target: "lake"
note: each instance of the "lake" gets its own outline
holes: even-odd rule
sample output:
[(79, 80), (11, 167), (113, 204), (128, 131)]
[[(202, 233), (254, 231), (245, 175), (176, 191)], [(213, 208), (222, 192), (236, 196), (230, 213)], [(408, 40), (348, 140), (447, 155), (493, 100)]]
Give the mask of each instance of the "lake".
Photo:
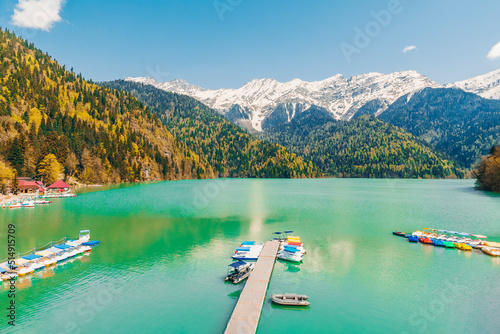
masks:
[[(292, 230), (301, 237), (307, 252), (301, 265), (276, 262), (261, 317), (258, 333), (421, 333), (454, 332), (494, 333), (500, 327), (500, 258), (489, 257), (476, 250), (470, 252), (409, 243), (406, 238), (392, 236), (394, 229), (410, 232), (428, 227), (488, 235), (488, 240), (500, 241), (500, 196), (474, 190), (472, 180), (309, 179), (305, 180), (222, 179), (180, 181), (104, 187), (99, 191), (82, 190), (77, 198), (55, 199), (51, 205), (14, 210), (1, 210), (1, 244), (6, 245), (7, 223), (16, 225), (17, 249), (20, 253), (66, 236), (77, 239), (80, 229), (90, 229), (92, 239), (102, 242), (90, 255), (19, 280), (16, 294), (17, 326), (7, 328), (7, 284), (0, 292), (1, 319), (0, 330), (15, 333), (222, 333), (231, 314), (243, 285), (225, 284), (223, 280), (235, 249), (242, 240), (267, 241), (275, 231)], [(270, 294), (284, 292), (308, 294), (311, 305), (308, 309), (293, 309), (271, 305)], [(6, 247), (1, 247), (0, 258), (6, 258)]]

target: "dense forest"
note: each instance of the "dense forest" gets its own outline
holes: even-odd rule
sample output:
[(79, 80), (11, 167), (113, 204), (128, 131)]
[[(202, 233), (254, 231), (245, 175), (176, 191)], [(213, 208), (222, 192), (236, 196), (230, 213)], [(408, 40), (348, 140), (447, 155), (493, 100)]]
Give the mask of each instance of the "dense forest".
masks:
[(0, 173), (0, 179), (4, 185), (9, 177), (16, 175), (33, 177), (49, 183), (56, 177), (63, 174), (68, 178), (76, 178), (85, 183), (103, 183), (148, 180), (199, 178), (210, 178), (215, 176), (209, 164), (172, 135), (146, 107), (130, 94), (103, 87), (82, 78), (59, 64), (47, 54), (37, 49), (31, 44), (6, 31), (0, 30)]
[(372, 116), (362, 116), (351, 121), (335, 121), (329, 112), (317, 110), (309, 110), (295, 117), (290, 123), (276, 127), (264, 133), (263, 137), (289, 148), (294, 152), (311, 160), (323, 170), (327, 175), (339, 177), (396, 178), (463, 178), (466, 173), (455, 166), (453, 162), (446, 160), (417, 138), (401, 129), (381, 121)]
[(148, 85), (120, 80), (102, 84), (108, 87), (129, 92), (149, 107), (161, 120), (166, 127), (192, 150), (199, 155), (205, 157), (218, 176), (231, 177), (272, 177), (276, 178), (317, 177), (322, 175), (318, 168), (311, 162), (305, 160), (279, 145), (255, 138), (246, 131), (231, 122), (214, 110), (190, 97), (164, 91)]
[(465, 92), (459, 89), (426, 88), (420, 91), (400, 98), (378, 117), (379, 119), (400, 127), (423, 140), (439, 151), (444, 153), (468, 169), (473, 168), (479, 162), (482, 156), (486, 155), (492, 146), (500, 144), (500, 100), (494, 100), (486, 99), (474, 94)]
[(491, 148), (489, 155), (483, 158), (482, 161), (478, 167), (474, 172), (477, 181), (476, 183), (479, 188), (487, 191), (491, 191), (500, 193), (500, 146)]

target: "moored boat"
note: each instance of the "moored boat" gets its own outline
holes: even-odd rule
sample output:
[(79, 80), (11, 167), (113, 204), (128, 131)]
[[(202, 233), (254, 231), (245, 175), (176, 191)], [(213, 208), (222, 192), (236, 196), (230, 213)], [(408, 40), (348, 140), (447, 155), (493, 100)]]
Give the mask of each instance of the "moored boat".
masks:
[(455, 244), (453, 242), (449, 241), (444, 241), (443, 244), (444, 242), (444, 247), (447, 248), (455, 248)]
[(35, 202), (33, 201), (25, 201), (21, 203), (21, 204), (23, 208), (28, 207), (35, 207)]
[(454, 244), (456, 248), (464, 251), (471, 251), (472, 249), (472, 247), (466, 244), (462, 243), (456, 243)]
[(3, 281), (5, 281), (17, 278), (18, 276), (17, 272), (14, 271), (18, 267), (14, 264), (10, 264), (7, 262), (5, 262), (0, 264), (0, 276)]
[(438, 239), (431, 239), (433, 244), (436, 246), (444, 247), (444, 242), (442, 240)]
[(500, 256), (500, 249), (496, 248), (486, 247), (481, 248), (482, 252), (490, 256), (496, 257)]
[(295, 262), (299, 263), (302, 262), (303, 254), (301, 254), (298, 250), (293, 248), (285, 247), (283, 251), (278, 252), (277, 256), (278, 258), (286, 261)]
[(272, 294), (271, 298), (273, 302), (281, 305), (292, 306), (309, 306), (311, 302), (307, 302), (308, 296), (304, 295), (289, 293), (285, 293), (283, 294)]
[(22, 276), (33, 273), (35, 270), (30, 261), (22, 258), (19, 258), (14, 261), (17, 267), (14, 271), (19, 275), (17, 276)]
[(255, 265), (255, 263), (247, 263), (243, 261), (238, 261), (230, 264), (228, 273), (225, 279), (225, 281), (229, 281), (235, 284), (239, 283), (249, 277)]
[(37, 205), (44, 205), (52, 203), (52, 201), (45, 200), (41, 199), (37, 200), (36, 200), (33, 202)]
[(411, 242), (417, 242), (419, 241), (419, 237), (415, 235), (408, 235), (408, 241)]
[(422, 243), (427, 244), (432, 244), (432, 240), (428, 239), (430, 238), (424, 237), (419, 237), (419, 241)]
[(406, 237), (406, 233), (405, 232), (397, 231), (393, 231), (392, 234), (398, 236)]

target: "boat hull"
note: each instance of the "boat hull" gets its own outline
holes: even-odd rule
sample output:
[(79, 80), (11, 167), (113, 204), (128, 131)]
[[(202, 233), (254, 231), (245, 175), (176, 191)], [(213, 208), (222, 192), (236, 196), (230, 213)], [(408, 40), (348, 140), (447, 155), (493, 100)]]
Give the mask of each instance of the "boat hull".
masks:
[(273, 302), (280, 305), (291, 306), (309, 306), (310, 302), (307, 301), (308, 297), (304, 295), (286, 294), (273, 294), (271, 298), (272, 302)]

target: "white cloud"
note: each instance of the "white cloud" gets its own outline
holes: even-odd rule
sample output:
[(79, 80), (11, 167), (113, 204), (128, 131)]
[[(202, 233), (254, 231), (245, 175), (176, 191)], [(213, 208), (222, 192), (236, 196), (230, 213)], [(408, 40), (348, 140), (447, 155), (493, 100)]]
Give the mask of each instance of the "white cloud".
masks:
[(497, 44), (493, 46), (491, 50), (489, 52), (487, 56), (488, 59), (492, 60), (500, 57), (500, 42), (497, 43)]
[(61, 21), (60, 13), (64, 4), (65, 0), (19, 0), (14, 11), (14, 13), (11, 18), (13, 24), (20, 27), (38, 29), (48, 31), (54, 26), (54, 24)]
[(402, 52), (405, 53), (409, 52), (418, 48), (414, 45), (410, 45), (412, 46), (408, 46), (403, 49)]

